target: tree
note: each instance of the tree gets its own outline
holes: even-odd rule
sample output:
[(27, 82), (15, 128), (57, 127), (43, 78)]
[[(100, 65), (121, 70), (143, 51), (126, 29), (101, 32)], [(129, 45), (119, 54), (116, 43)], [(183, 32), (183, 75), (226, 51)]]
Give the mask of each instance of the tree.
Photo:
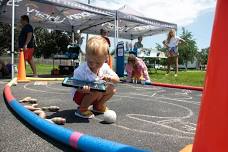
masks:
[(188, 66), (188, 62), (189, 62), (193, 63), (195, 59), (195, 57), (197, 53), (198, 47), (197, 47), (195, 39), (193, 39), (193, 37), (192, 33), (186, 30), (184, 29), (186, 28), (182, 28), (182, 32), (180, 36), (181, 38), (185, 40), (186, 43), (181, 43), (179, 46), (179, 63), (184, 64), (185, 64), (186, 69), (187, 71)]
[(69, 37), (66, 33), (59, 31), (49, 31), (46, 29), (40, 27), (36, 28), (35, 27), (34, 34), (35, 32), (36, 46), (35, 56), (38, 57), (44, 56), (42, 57), (47, 58), (48, 58), (55, 54), (60, 53), (65, 53), (67, 50), (67, 46), (69, 45), (70, 41)]
[[(51, 57), (54, 54), (62, 52), (63, 53), (64, 53), (68, 50), (67, 47), (69, 45), (70, 41), (69, 34), (64, 32), (58, 31), (52, 31), (45, 29), (41, 27), (36, 27), (35, 29), (34, 27), (35, 46), (36, 48), (35, 49), (34, 56), (38, 57), (45, 56), (43, 57), (47, 58)], [(0, 55), (4, 54), (9, 50), (11, 50), (11, 25), (9, 24), (4, 24), (0, 23)], [(16, 26), (15, 31), (15, 42), (14, 40), (15, 51), (19, 50), (18, 49), (18, 38), (21, 28), (20, 30), (19, 26)]]
[(209, 47), (207, 48), (201, 49), (201, 52), (197, 52), (196, 57), (198, 63), (201, 68), (202, 65), (206, 65), (208, 60)]
[[(10, 24), (6, 24), (0, 23), (0, 55), (6, 54), (8, 50), (9, 51), (10, 50), (11, 52), (11, 26)], [(19, 49), (18, 48), (18, 40), (19, 30), (17, 27), (15, 30), (15, 40), (14, 42), (15, 50)]]

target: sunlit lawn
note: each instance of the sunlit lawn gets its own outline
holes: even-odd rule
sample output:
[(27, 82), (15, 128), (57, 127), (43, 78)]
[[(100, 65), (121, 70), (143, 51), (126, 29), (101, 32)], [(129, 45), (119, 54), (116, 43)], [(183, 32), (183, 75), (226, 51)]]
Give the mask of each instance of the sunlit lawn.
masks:
[[(36, 64), (37, 71), (39, 75), (46, 74), (51, 74), (51, 71), (53, 67), (53, 65), (47, 64)], [(31, 73), (32, 75), (32, 71), (29, 65), (27, 65), (26, 68), (26, 74), (30, 75)]]
[[(157, 82), (166, 83), (183, 85), (198, 86), (203, 86), (204, 83), (205, 71), (193, 70), (183, 71), (179, 71), (178, 76), (176, 77), (174, 77), (174, 73), (173, 71), (167, 76), (164, 74), (167, 73), (163, 70), (157, 70), (157, 72), (154, 71), (156, 70), (151, 70), (150, 72), (150, 76), (152, 81)], [(53, 65), (43, 64), (37, 64), (37, 70), (39, 75), (46, 74), (50, 74), (53, 67), (51, 66)], [(29, 65), (27, 65), (26, 72), (28, 74), (32, 74), (32, 71)]]
[(157, 72), (156, 73), (153, 69), (150, 73), (151, 80), (155, 82), (167, 83), (174, 84), (184, 85), (197, 86), (203, 86), (204, 82), (205, 73), (207, 73), (204, 71), (194, 70), (183, 71), (179, 71), (178, 76), (176, 77), (174, 77), (174, 73), (173, 71), (168, 75), (167, 76), (165, 75), (166, 73), (165, 71), (157, 70)]

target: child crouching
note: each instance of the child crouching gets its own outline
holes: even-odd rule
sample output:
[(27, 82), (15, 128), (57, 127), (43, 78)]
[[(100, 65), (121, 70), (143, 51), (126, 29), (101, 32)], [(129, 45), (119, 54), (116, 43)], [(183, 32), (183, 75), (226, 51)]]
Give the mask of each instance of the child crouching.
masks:
[(75, 114), (77, 116), (84, 118), (93, 118), (94, 114), (88, 109), (90, 105), (93, 105), (93, 110), (100, 113), (103, 113), (108, 109), (106, 103), (114, 94), (116, 91), (115, 87), (111, 84), (111, 83), (115, 83), (119, 82), (119, 78), (115, 72), (111, 69), (105, 61), (107, 60), (109, 46), (105, 39), (99, 36), (96, 36), (89, 39), (87, 44), (86, 47), (86, 62), (80, 65), (74, 72), (74, 78), (78, 80), (88, 81), (91, 82), (99, 80), (104, 80), (107, 82), (111, 82), (107, 84), (106, 92), (101, 92), (90, 90), (89, 86), (85, 86), (84, 85), (82, 89), (74, 89), (74, 95), (73, 99), (79, 106)]

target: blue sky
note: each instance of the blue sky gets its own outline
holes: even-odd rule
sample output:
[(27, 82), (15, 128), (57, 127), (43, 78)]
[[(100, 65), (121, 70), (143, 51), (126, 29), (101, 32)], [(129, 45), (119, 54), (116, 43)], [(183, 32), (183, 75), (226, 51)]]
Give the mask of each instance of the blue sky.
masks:
[(212, 30), (214, 19), (214, 8), (213, 10), (202, 13), (193, 23), (185, 27), (187, 30), (191, 31), (194, 36), (194, 37), (196, 40), (197, 44), (200, 48), (204, 48), (209, 46), (210, 44), (210, 42)]
[[(216, 2), (215, 0), (111, 0), (113, 1), (107, 0), (90, 0), (92, 5), (109, 9), (117, 9), (123, 6), (123, 5), (127, 5), (131, 8), (143, 15), (150, 18), (161, 20), (178, 24), (178, 29), (177, 36), (181, 31), (181, 27), (183, 27), (193, 34), (193, 37), (196, 41), (199, 49), (208, 47), (210, 44), (211, 35), (212, 29), (215, 10)], [(162, 34), (149, 37), (144, 37), (143, 42), (145, 48), (154, 48), (156, 43), (162, 44), (160, 43), (166, 38), (167, 34)], [(88, 0), (79, 0), (79, 1), (87, 4)], [(133, 43), (136, 41), (134, 39)]]

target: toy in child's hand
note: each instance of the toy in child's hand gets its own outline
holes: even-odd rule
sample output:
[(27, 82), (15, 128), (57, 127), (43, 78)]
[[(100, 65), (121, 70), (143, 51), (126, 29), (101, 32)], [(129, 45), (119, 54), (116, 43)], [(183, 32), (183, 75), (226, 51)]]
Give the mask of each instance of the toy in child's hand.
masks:
[(101, 80), (96, 81), (92, 82), (88, 81), (84, 81), (75, 79), (73, 78), (67, 77), (63, 80), (62, 84), (63, 86), (70, 87), (78, 88), (82, 89), (84, 85), (85, 86), (89, 86), (91, 90), (97, 90), (95, 91), (105, 92), (106, 90), (106, 85), (105, 81)]
[(107, 82), (111, 82), (111, 80), (112, 80), (110, 76), (104, 76), (100, 79), (102, 79), (101, 82), (102, 80)]

